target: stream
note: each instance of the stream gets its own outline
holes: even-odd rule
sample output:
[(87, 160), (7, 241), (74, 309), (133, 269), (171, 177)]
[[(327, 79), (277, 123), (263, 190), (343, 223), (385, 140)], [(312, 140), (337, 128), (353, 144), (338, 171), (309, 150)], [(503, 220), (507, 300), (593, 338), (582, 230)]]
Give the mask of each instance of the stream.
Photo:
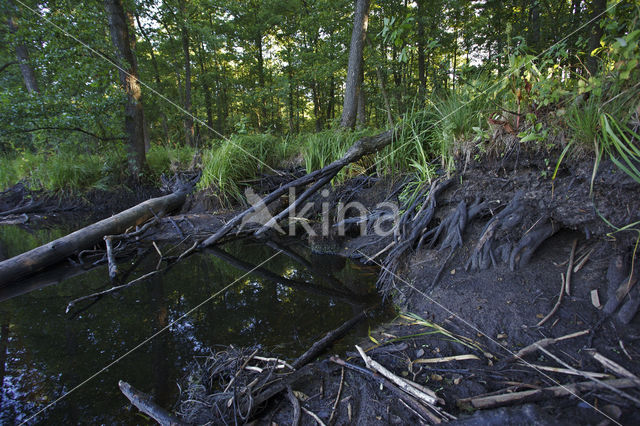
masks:
[[(365, 307), (378, 306), (368, 320), (361, 323), (331, 349), (332, 353), (343, 353), (372, 328), (391, 317), (394, 312), (380, 308), (380, 299), (374, 288), (378, 270), (335, 256), (313, 254), (298, 242), (243, 240), (228, 244), (220, 249), (197, 253), (183, 260), (162, 274), (96, 300), (80, 303), (65, 314), (66, 305), (72, 300), (110, 287), (106, 264), (85, 269), (66, 264), (21, 283), (19, 288), (0, 288), (0, 376), (3, 380), (0, 395), (0, 423), (18, 424), (38, 413), (30, 422), (50, 424), (134, 424), (147, 423), (148, 419), (133, 409), (117, 387), (118, 380), (124, 380), (140, 390), (153, 395), (159, 405), (172, 410), (179, 396), (178, 382), (185, 377), (191, 364), (222, 345), (246, 346), (259, 345), (265, 350), (289, 359), (297, 357), (327, 332), (336, 328)], [(37, 229), (14, 226), (0, 226), (0, 255), (12, 256), (64, 235), (73, 229), (64, 225)], [(119, 267), (128, 281), (156, 268), (160, 256), (154, 248), (141, 245), (136, 256), (120, 261)], [(178, 255), (183, 248), (164, 243), (157, 248), (165, 255)], [(258, 265), (281, 251), (256, 272), (248, 275), (245, 267)], [(235, 280), (235, 284), (218, 297), (210, 297)], [(41, 413), (47, 405), (56, 402)]]

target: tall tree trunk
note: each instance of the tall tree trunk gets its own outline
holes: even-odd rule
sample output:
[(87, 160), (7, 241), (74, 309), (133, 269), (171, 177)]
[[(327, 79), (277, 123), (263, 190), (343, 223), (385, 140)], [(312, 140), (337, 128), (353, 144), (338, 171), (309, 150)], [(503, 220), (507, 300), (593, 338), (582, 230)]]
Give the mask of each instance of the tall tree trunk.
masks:
[(291, 65), (287, 66), (288, 88), (288, 113), (289, 133), (291, 134), (295, 133), (295, 123), (294, 116), (295, 118), (294, 107), (294, 87), (293, 74)]
[[(572, 14), (571, 23), (572, 28), (578, 28), (580, 25), (581, 6), (582, 0), (572, 0), (571, 11)], [(577, 39), (577, 35), (573, 35), (569, 40), (569, 60), (573, 67), (575, 73), (577, 74), (581, 71), (578, 65), (580, 63), (574, 59), (577, 49), (575, 45)]]
[(366, 113), (365, 104), (366, 102), (364, 90), (364, 73), (362, 69), (361, 71), (360, 82), (359, 86), (358, 95), (357, 111), (356, 120), (356, 126), (360, 129), (365, 127), (366, 123)]
[(127, 102), (125, 106), (125, 129), (128, 139), (128, 162), (130, 171), (134, 179), (138, 179), (142, 170), (146, 165), (145, 144), (144, 116), (141, 87), (139, 83), (137, 62), (132, 50), (126, 16), (120, 0), (104, 0), (109, 23), (111, 40), (115, 47), (117, 57), (120, 64), (119, 76), (121, 85), (127, 96)]
[[(156, 57), (154, 52), (154, 48), (148, 35), (144, 30), (141, 24), (138, 14), (136, 12), (135, 16), (136, 22), (141, 34), (150, 46), (150, 52), (152, 65), (154, 72), (154, 78), (158, 91), (162, 92), (162, 87), (158, 65)], [(163, 133), (165, 143), (169, 144), (170, 140), (167, 117), (162, 108), (160, 106), (159, 111)]]
[(195, 146), (194, 130), (194, 126), (192, 114), (191, 95), (191, 71), (189, 45), (189, 34), (186, 25), (183, 25), (181, 29), (182, 37), (182, 44), (184, 60), (185, 83), (184, 86), (184, 108), (186, 112), (184, 119), (185, 141), (186, 145), (191, 146)]
[(363, 66), (363, 51), (367, 28), (368, 26), (369, 0), (357, 0), (354, 15), (354, 23), (351, 40), (349, 55), (346, 84), (341, 122), (341, 127), (346, 128), (354, 128), (356, 120), (361, 77)]
[(603, 16), (606, 9), (606, 0), (594, 0), (592, 3), (592, 12), (591, 16), (593, 20), (590, 27), (590, 35), (587, 53), (589, 56), (587, 57), (586, 66), (590, 74), (595, 74), (598, 70), (599, 66), (598, 59), (594, 56), (590, 55), (592, 51), (599, 47), (601, 39), (603, 35), (603, 30), (600, 25)]
[(426, 70), (425, 66), (424, 23), (425, 15), (424, 10), (425, 4), (425, 0), (417, 0), (418, 7), (417, 30), (418, 65), (419, 85), (419, 93), (422, 101), (426, 93)]
[(335, 79), (333, 74), (330, 79), (329, 86), (329, 93), (327, 105), (327, 110), (326, 114), (327, 120), (327, 126), (329, 129), (331, 119), (333, 121), (335, 110)]
[(199, 49), (199, 53), (198, 57), (201, 73), (200, 82), (204, 93), (204, 97), (207, 120), (207, 133), (209, 133), (213, 127), (213, 120), (212, 103), (211, 92), (210, 88), (206, 74), (206, 69), (204, 63), (205, 54), (204, 49), (202, 42), (200, 42)]
[(529, 35), (528, 40), (529, 47), (533, 49), (534, 52), (538, 52), (539, 48), (540, 38), (540, 5), (538, 0), (534, 0), (531, 6), (530, 15)]
[(264, 93), (265, 89), (264, 57), (263, 54), (262, 33), (257, 33), (255, 40), (255, 44), (257, 60), (258, 90), (260, 94), (259, 98), (260, 108), (260, 115), (258, 125), (259, 129), (262, 130), (263, 126), (266, 122), (267, 116), (267, 111)]
[[(25, 43), (21, 40), (17, 39), (15, 42), (15, 51), (20, 70), (28, 93), (39, 93), (39, 89), (34, 71), (30, 63), (28, 51)], [(8, 24), (9, 30), (12, 34), (17, 35), (18, 27), (17, 17), (11, 16), (8, 19)], [(9, 5), (13, 10), (14, 6), (10, 1)]]

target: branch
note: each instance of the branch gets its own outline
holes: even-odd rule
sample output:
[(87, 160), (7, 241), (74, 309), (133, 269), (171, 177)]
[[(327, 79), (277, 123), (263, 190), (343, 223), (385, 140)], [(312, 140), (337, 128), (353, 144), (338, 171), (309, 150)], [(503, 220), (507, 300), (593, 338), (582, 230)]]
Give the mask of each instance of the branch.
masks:
[(44, 130), (70, 131), (79, 132), (99, 140), (101, 141), (122, 140), (126, 140), (126, 137), (103, 137), (78, 127), (68, 127), (46, 126), (29, 129), (21, 129), (13, 133), (24, 132), (34, 132)]
[(4, 71), (7, 68), (12, 65), (17, 64), (18, 64), (18, 61), (11, 61), (1, 66), (0, 67), (0, 73)]

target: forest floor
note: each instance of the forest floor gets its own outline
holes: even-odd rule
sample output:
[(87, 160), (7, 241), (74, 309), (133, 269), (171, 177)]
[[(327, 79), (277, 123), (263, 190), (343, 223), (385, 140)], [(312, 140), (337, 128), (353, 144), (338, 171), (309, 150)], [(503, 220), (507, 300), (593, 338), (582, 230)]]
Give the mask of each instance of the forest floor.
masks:
[[(622, 378), (621, 374), (640, 375), (640, 315), (633, 316), (640, 300), (640, 286), (632, 287), (617, 305), (611, 303), (622, 283), (628, 284), (631, 269), (638, 273), (638, 259), (633, 263), (633, 250), (637, 232), (616, 233), (602, 218), (620, 226), (640, 220), (640, 187), (611, 164), (602, 162), (590, 195), (592, 163), (577, 161), (564, 165), (554, 182), (542, 156), (525, 155), (473, 164), (437, 200), (436, 223), (445, 219), (462, 200), (482, 199), (504, 205), (521, 191), (526, 201), (525, 220), (514, 232), (499, 235), (504, 243), (526, 235), (544, 217), (552, 221), (554, 233), (537, 248), (530, 262), (512, 270), (496, 250), (488, 267), (467, 270), (465, 266), (483, 238), (483, 230), (494, 213), (473, 220), (463, 233), (463, 244), (451, 253), (427, 247), (411, 250), (400, 260), (395, 277), (383, 291), (403, 315), (364, 336), (362, 346), (370, 356), (395, 374), (433, 389), (444, 401), (443, 409), (458, 418), (458, 424), (631, 424), (640, 411), (638, 387), (614, 392), (600, 388), (560, 397), (547, 390), (485, 410), (474, 410), (468, 398), (484, 395), (514, 395), (518, 392), (588, 381), (584, 372), (610, 374), (599, 379)], [(333, 413), (334, 424), (416, 424), (424, 421), (374, 378), (346, 369), (328, 360), (328, 356), (313, 364), (314, 374), (292, 384), (303, 407), (326, 421)], [(147, 232), (150, 239), (198, 238), (212, 233), (237, 211), (223, 208), (205, 193), (194, 194), (180, 212)], [(328, 198), (316, 195), (314, 215), (319, 213), (321, 202), (358, 201), (372, 211), (380, 201), (397, 201), (399, 183), (390, 179), (355, 178), (333, 188)], [(382, 261), (384, 255), (369, 259), (389, 244), (393, 237), (364, 236), (350, 229), (346, 237), (307, 238), (313, 251), (337, 253), (371, 263)], [(103, 193), (85, 197), (89, 206), (100, 206), (99, 215), (105, 215), (156, 194), (151, 188), (118, 200)], [(290, 424), (293, 414), (293, 407), (285, 396), (274, 399), (258, 419), (258, 424)], [(0, 197), (0, 211), (34, 202), (46, 208), (56, 204), (44, 195), (25, 199), (19, 188)], [(587, 330), (582, 334), (559, 341), (522, 357), (523, 361), (505, 362), (520, 349), (546, 338), (556, 338)], [(553, 310), (561, 289), (561, 275), (571, 269), (570, 292), (563, 297), (556, 312), (542, 325), (536, 325)], [(629, 371), (604, 366), (593, 356), (598, 353)], [(344, 358), (349, 363), (364, 365), (355, 350)], [(303, 413), (302, 424), (315, 424), (315, 419)], [(596, 292), (602, 306), (595, 307), (593, 297)], [(21, 220), (21, 212), (4, 220)], [(339, 403), (334, 402), (341, 388)]]

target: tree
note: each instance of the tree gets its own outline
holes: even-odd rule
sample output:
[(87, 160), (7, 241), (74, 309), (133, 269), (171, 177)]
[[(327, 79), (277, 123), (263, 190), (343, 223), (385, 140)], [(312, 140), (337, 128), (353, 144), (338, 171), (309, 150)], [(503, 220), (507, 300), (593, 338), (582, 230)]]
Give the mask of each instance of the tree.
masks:
[[(18, 31), (18, 24), (16, 16), (9, 16), (7, 22), (10, 33), (16, 36), (15, 45), (15, 52), (24, 83), (28, 93), (38, 93), (39, 91), (35, 73), (30, 63), (28, 51), (24, 41), (20, 40), (17, 35)], [(8, 4), (11, 9), (15, 9), (13, 5), (10, 1)]]
[(363, 51), (368, 24), (369, 6), (369, 0), (357, 0), (354, 16), (354, 21), (350, 47), (345, 91), (342, 116), (340, 126), (344, 128), (355, 128), (358, 107), (359, 93), (361, 89), (361, 79), (363, 67)]
[(121, 85), (127, 96), (125, 107), (125, 130), (128, 140), (128, 162), (130, 171), (135, 180), (146, 166), (145, 143), (144, 116), (141, 87), (139, 82), (137, 61), (133, 53), (128, 24), (130, 20), (126, 17), (124, 9), (120, 0), (105, 0), (105, 6), (107, 13), (109, 24), (111, 39), (116, 51), (116, 55), (119, 61), (119, 76)]

